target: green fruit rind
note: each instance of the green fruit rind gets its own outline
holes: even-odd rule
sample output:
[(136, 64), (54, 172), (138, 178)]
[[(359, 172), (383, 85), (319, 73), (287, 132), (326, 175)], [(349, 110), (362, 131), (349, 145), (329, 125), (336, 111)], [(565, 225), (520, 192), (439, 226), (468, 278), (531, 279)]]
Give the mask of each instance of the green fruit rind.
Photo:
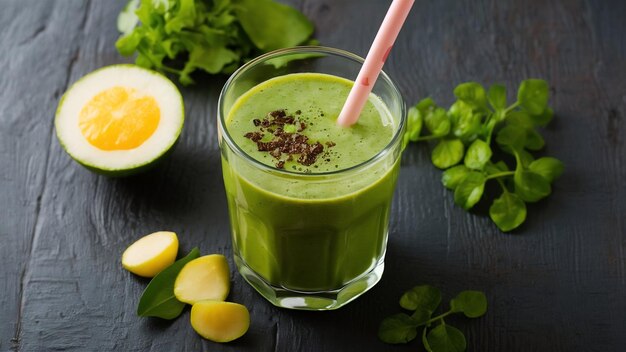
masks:
[[(155, 166), (172, 152), (179, 139), (181, 133), (184, 126), (185, 113), (183, 99), (176, 85), (165, 76), (157, 72), (150, 70), (131, 64), (117, 64), (100, 68), (93, 71), (82, 77), (71, 85), (61, 98), (55, 113), (55, 129), (57, 138), (60, 144), (70, 157), (79, 164), (91, 171), (109, 177), (124, 177), (140, 173), (149, 170)], [(168, 135), (172, 137), (170, 142), (159, 148), (160, 152), (156, 155), (147, 160), (141, 160), (136, 163), (132, 163), (118, 168), (101, 165), (83, 160), (71, 150), (61, 133), (60, 119), (60, 115), (68, 96), (71, 94), (73, 88), (82, 83), (85, 79), (103, 71), (117, 68), (139, 70), (147, 74), (158, 77), (163, 84), (169, 86), (170, 92), (174, 93), (177, 101), (180, 101), (180, 117), (174, 133)]]

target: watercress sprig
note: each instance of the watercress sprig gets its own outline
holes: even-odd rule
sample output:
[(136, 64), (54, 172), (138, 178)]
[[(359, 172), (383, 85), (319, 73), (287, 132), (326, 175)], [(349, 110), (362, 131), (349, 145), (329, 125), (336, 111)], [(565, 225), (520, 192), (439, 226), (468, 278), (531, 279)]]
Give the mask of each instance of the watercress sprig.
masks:
[[(457, 100), (447, 111), (439, 106), (430, 98), (424, 99), (409, 109), (407, 130), (404, 136), (404, 143), (424, 141), (437, 141), (430, 158), (436, 167), (445, 170), (442, 176), (443, 185), (454, 192), (454, 202), (466, 210), (471, 209), (483, 196), (485, 185), (488, 181), (496, 181), (502, 190), (501, 195), (494, 200), (489, 210), (490, 217), (502, 231), (510, 231), (521, 225), (526, 219), (526, 203), (539, 201), (551, 194), (551, 183), (563, 173), (563, 163), (554, 157), (543, 157), (535, 160), (532, 152), (542, 149), (546, 143), (536, 128), (546, 126), (551, 120), (554, 112), (548, 107), (549, 87), (545, 80), (529, 79), (521, 82), (515, 103), (507, 105), (507, 94), (505, 86), (494, 84), (486, 91), (483, 86), (475, 82), (462, 83), (453, 90)], [(511, 169), (504, 160), (494, 161), (493, 146), (510, 155), (515, 164)], [(422, 134), (424, 125), (429, 133)]]
[(392, 344), (407, 343), (416, 338), (418, 328), (423, 326), (421, 338), (425, 349), (430, 352), (463, 352), (466, 348), (466, 340), (464, 334), (459, 330), (445, 322), (444, 318), (452, 314), (461, 313), (470, 318), (476, 318), (485, 314), (487, 309), (487, 299), (483, 292), (469, 290), (460, 292), (457, 296), (450, 300), (450, 306), (449, 310), (433, 317), (433, 314), (441, 303), (441, 293), (439, 289), (429, 285), (421, 285), (406, 291), (401, 297), (399, 302), (401, 307), (413, 313), (409, 314), (399, 313), (386, 318), (381, 323), (378, 334), (379, 338), (384, 342)]

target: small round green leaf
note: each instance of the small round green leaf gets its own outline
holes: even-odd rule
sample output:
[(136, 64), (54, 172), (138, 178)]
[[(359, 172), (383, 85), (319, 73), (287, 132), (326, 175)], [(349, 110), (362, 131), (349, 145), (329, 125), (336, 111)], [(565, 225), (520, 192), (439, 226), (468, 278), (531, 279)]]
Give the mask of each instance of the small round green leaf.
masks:
[(535, 160), (532, 154), (527, 151), (523, 149), (518, 149), (520, 150), (515, 150), (515, 152), (519, 158), (523, 167), (526, 168)]
[(403, 136), (402, 143), (402, 151), (404, 151), (404, 150), (409, 143), (410, 142), (409, 135), (406, 131)]
[(529, 170), (544, 177), (548, 182), (552, 182), (559, 177), (562, 173), (564, 169), (563, 163), (557, 159), (552, 157), (543, 157), (531, 162), (528, 166)]
[(506, 109), (506, 89), (503, 85), (495, 84), (490, 86), (488, 92), (488, 100), (492, 107), (496, 110), (501, 110)]
[(535, 124), (532, 118), (528, 113), (524, 111), (515, 110), (510, 112), (506, 116), (506, 120), (507, 124), (519, 126), (529, 128), (533, 128)]
[(487, 162), (491, 159), (492, 155), (492, 151), (490, 147), (487, 143), (480, 139), (476, 139), (468, 148), (465, 156), (464, 161), (465, 166), (471, 169), (478, 170), (482, 170)]
[(523, 200), (516, 195), (512, 193), (505, 191), (499, 198), (495, 199), (489, 210), (489, 214), (491, 218), (501, 231), (508, 232), (518, 227), (525, 221), (527, 213), (526, 206)]
[(531, 128), (530, 127), (527, 131), (525, 146), (527, 149), (535, 151), (542, 149), (545, 145), (545, 142), (543, 138), (535, 129)]
[(433, 311), (419, 307), (413, 312), (411, 316), (413, 320), (414, 320), (417, 326), (425, 325), (426, 323), (432, 316)]
[(465, 116), (472, 115), (473, 113), (473, 109), (467, 104), (460, 100), (457, 100), (456, 102), (451, 105), (448, 111), (448, 114), (454, 124), (455, 122), (459, 120), (461, 116)]
[(453, 312), (462, 312), (466, 316), (470, 318), (476, 318), (481, 316), (485, 314), (487, 309), (487, 301), (486, 297), (484, 293), (479, 291), (468, 290), (461, 292), (454, 298), (450, 301), (450, 306)]
[(426, 338), (430, 349), (434, 352), (464, 352), (466, 348), (466, 341), (463, 333), (459, 330), (451, 326), (442, 323), (429, 331)]
[(454, 90), (454, 95), (460, 100), (474, 108), (479, 108), (481, 109), (486, 108), (486, 96), (484, 88), (479, 84), (475, 82), (468, 82), (458, 85)]
[(502, 172), (510, 171), (507, 165), (504, 161), (498, 161), (498, 162), (494, 164), (496, 168)]
[(382, 321), (378, 332), (378, 336), (383, 342), (393, 344), (406, 343), (414, 339), (417, 334), (416, 325), (413, 319), (405, 313), (399, 313), (386, 318)]
[(441, 301), (441, 293), (438, 288), (428, 285), (419, 285), (404, 293), (400, 300), (400, 306), (405, 309), (410, 310), (415, 310), (419, 308), (423, 308), (432, 312), (435, 310)]
[(514, 176), (515, 192), (522, 200), (529, 202), (535, 202), (547, 196), (551, 193), (551, 187), (549, 181), (538, 173), (526, 170), (518, 166)]
[(423, 123), (423, 119), (421, 114), (417, 107), (412, 107), (408, 110), (407, 119), (407, 128), (405, 133), (408, 134), (408, 139), (411, 141), (417, 141), (420, 135)]
[(443, 185), (447, 188), (452, 190), (456, 188), (459, 183), (470, 171), (465, 165), (458, 165), (448, 169), (443, 172), (441, 181)]
[(552, 109), (548, 107), (545, 110), (542, 114), (538, 115), (532, 115), (531, 117), (535, 124), (541, 126), (545, 126), (552, 120), (554, 113)]
[(472, 171), (466, 175), (466, 176), (458, 185), (455, 190), (454, 196), (454, 200), (456, 204), (467, 210), (473, 207), (480, 199), (483, 193), (486, 180), (484, 175), (479, 172)]
[(440, 136), (444, 136), (448, 134), (450, 130), (451, 124), (446, 112), (443, 108), (435, 107), (437, 108), (433, 108), (427, 109), (424, 119), (425, 124), (427, 128), (433, 135)]
[(522, 107), (532, 115), (541, 115), (546, 109), (549, 96), (549, 87), (546, 81), (538, 79), (529, 79), (522, 82), (518, 91), (518, 101)]
[(433, 99), (429, 97), (427, 97), (418, 102), (415, 107), (424, 115), (426, 114), (428, 110), (433, 108), (437, 106), (436, 105)]
[(490, 175), (498, 173), (505, 172), (509, 171), (508, 167), (504, 161), (500, 161), (496, 163), (489, 162), (485, 165), (485, 169), (483, 170), (488, 174), (486, 175)]
[(509, 152), (512, 149), (519, 149), (523, 148), (526, 142), (526, 138), (527, 134), (526, 127), (512, 124), (509, 124), (497, 132), (496, 141), (505, 151)]
[(462, 160), (464, 151), (464, 146), (460, 139), (441, 139), (433, 150), (431, 154), (431, 159), (433, 164), (437, 167), (441, 169), (445, 169), (452, 166), (458, 164)]
[(453, 119), (452, 115), (451, 118), (453, 125), (452, 129), (455, 136), (467, 142), (474, 140), (482, 130), (482, 126), (481, 121), (483, 115), (479, 113), (470, 113), (468, 114), (462, 114)]

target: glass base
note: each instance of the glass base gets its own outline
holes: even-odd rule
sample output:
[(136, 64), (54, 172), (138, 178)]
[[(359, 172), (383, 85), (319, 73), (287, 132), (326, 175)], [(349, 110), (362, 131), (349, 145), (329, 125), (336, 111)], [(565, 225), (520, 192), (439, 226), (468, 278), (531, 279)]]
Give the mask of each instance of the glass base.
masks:
[(272, 285), (265, 280), (249, 267), (237, 254), (233, 256), (239, 272), (248, 283), (267, 300), (274, 305), (279, 307), (291, 309), (320, 311), (337, 309), (345, 305), (358, 297), (373, 287), (381, 278), (384, 271), (384, 257), (380, 260), (376, 267), (345, 285), (339, 289), (331, 291), (311, 292), (295, 291)]

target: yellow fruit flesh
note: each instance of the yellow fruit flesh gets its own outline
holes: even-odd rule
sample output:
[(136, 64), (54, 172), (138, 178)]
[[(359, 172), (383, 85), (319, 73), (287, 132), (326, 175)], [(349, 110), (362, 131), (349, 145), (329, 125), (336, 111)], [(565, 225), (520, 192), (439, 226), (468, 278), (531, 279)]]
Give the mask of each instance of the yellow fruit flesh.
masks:
[(250, 318), (248, 310), (245, 306), (239, 304), (228, 302), (202, 301), (192, 305), (190, 321), (192, 326), (196, 332), (205, 338), (215, 342), (228, 342), (236, 339), (244, 335), (248, 330), (250, 323)]
[(172, 232), (161, 231), (145, 236), (134, 243), (126, 249), (122, 256), (122, 264), (125, 269), (137, 275), (145, 277), (153, 277), (174, 262), (178, 251), (178, 240), (176, 234)]
[(82, 109), (79, 114), (79, 127), (83, 135), (91, 145), (99, 149), (108, 151), (133, 149), (138, 147), (146, 141), (156, 130), (160, 120), (160, 109), (155, 99), (150, 96), (142, 96), (136, 89), (116, 86), (101, 92), (92, 98)]
[(227, 297), (230, 287), (230, 272), (226, 258), (222, 255), (215, 254), (201, 257), (191, 261), (185, 265), (178, 275), (174, 285), (174, 293), (177, 299), (182, 302), (192, 304), (204, 300), (223, 300)]

